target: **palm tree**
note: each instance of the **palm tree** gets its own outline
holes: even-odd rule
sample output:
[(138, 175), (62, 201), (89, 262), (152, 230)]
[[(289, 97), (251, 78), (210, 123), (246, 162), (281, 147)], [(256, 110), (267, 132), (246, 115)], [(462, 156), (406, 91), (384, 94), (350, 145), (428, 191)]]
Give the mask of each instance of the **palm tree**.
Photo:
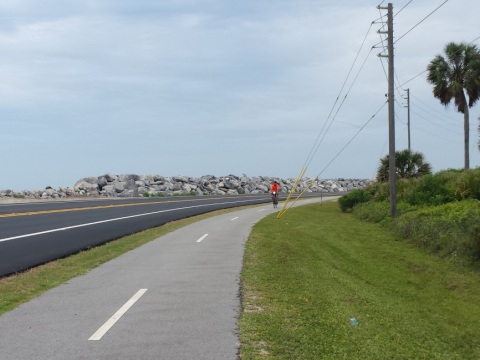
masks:
[[(418, 152), (413, 152), (407, 149), (395, 152), (396, 173), (398, 178), (405, 179), (418, 178), (431, 173), (431, 165), (424, 161), (424, 157), (422, 153)], [(389, 155), (387, 155), (380, 159), (380, 165), (377, 171), (376, 179), (380, 182), (385, 182), (389, 180)]]
[(457, 111), (464, 114), (464, 142), (465, 154), (464, 169), (468, 170), (470, 166), (469, 155), (469, 108), (473, 106), (480, 97), (480, 53), (476, 45), (472, 45), (464, 43), (459, 44), (452, 42), (446, 45), (444, 49), (445, 56), (438, 55), (431, 61), (427, 67), (428, 74), (427, 81), (433, 85), (433, 95), (440, 100), (441, 104), (446, 106), (453, 100)]

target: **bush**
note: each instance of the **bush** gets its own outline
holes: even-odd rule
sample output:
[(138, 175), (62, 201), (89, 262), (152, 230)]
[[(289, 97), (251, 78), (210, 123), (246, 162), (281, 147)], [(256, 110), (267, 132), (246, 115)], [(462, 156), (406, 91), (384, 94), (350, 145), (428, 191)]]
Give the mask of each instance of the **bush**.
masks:
[(363, 221), (375, 223), (379, 223), (386, 219), (389, 215), (389, 210), (390, 206), (388, 202), (369, 202), (365, 203), (361, 203), (354, 206), (352, 213), (359, 219)]
[(165, 193), (160, 192), (154, 193), (156, 192), (144, 192), (143, 195), (145, 197), (164, 197), (166, 196)]
[(480, 169), (477, 168), (473, 170), (458, 172), (449, 171), (449, 172), (442, 173), (442, 176), (447, 177), (446, 186), (447, 189), (453, 198), (457, 200), (474, 199), (480, 199)]
[(480, 202), (476, 200), (466, 200), (468, 201), (457, 202), (446, 204), (440, 206), (424, 208), (406, 213), (394, 219), (392, 225), (396, 235), (403, 239), (406, 239), (432, 253), (447, 257), (458, 257), (473, 262), (480, 260)]
[[(390, 204), (387, 200), (382, 202), (371, 202), (363, 203), (355, 205), (352, 212), (354, 216), (363, 221), (374, 223), (379, 223), (383, 225), (387, 225), (391, 222), (390, 213)], [(397, 203), (397, 216), (416, 210), (417, 208), (401, 201), (400, 203)]]
[(440, 205), (454, 200), (454, 196), (448, 189), (446, 185), (448, 178), (440, 175), (427, 175), (417, 181), (415, 185), (410, 190), (410, 192), (405, 194), (405, 201), (411, 205)]
[(363, 189), (356, 189), (343, 196), (338, 200), (341, 211), (344, 212), (351, 211), (356, 204), (368, 202), (371, 198), (371, 194), (367, 191)]
[[(397, 179), (397, 202), (404, 202), (414, 206), (424, 205), (431, 206), (440, 205), (458, 200), (475, 199), (480, 200), (480, 168), (467, 171), (450, 169), (433, 174), (426, 175), (420, 178), (410, 179)], [(378, 182), (366, 188), (372, 196), (372, 201), (381, 202), (389, 200), (389, 182)]]
[(458, 200), (475, 199), (480, 199), (480, 169), (476, 169), (467, 171), (451, 170), (443, 171), (433, 175), (427, 175), (421, 178), (408, 181), (399, 181), (397, 185), (397, 199), (404, 201), (412, 205), (440, 205)]

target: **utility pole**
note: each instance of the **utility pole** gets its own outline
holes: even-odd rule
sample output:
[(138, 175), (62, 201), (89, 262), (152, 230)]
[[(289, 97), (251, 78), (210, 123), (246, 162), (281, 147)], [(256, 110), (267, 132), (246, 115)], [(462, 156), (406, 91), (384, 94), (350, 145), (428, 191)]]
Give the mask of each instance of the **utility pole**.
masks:
[(407, 95), (407, 101), (408, 119), (407, 123), (408, 131), (408, 150), (411, 151), (411, 145), (410, 128), (410, 93), (409, 89), (406, 89)]
[(395, 150), (395, 141), (394, 98), (394, 57), (393, 34), (393, 7), (392, 3), (388, 3), (388, 8), (378, 6), (377, 9), (384, 9), (388, 10), (387, 17), (387, 30), (388, 70), (388, 85), (389, 131), (389, 179), (390, 201), (390, 213), (391, 217), (395, 217), (397, 213), (396, 194), (396, 173)]

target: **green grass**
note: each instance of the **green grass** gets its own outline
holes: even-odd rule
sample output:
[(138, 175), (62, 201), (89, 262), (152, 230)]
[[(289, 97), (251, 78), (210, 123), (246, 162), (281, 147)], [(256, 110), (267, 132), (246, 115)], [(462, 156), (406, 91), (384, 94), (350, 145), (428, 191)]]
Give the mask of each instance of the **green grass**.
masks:
[(104, 245), (86, 250), (74, 255), (39, 266), (22, 273), (0, 279), (0, 315), (15, 308), (19, 305), (30, 300), (48, 290), (68, 281), (73, 278), (86, 273), (94, 268), (131, 250), (168, 233), (182, 227), (205, 218), (228, 212), (235, 211), (241, 208), (221, 210), (173, 222), (110, 242)]
[[(428, 254), (404, 242), (396, 241), (392, 235), (377, 225), (361, 222), (349, 214), (341, 213), (337, 203), (322, 203), (291, 209), (280, 220), (270, 215), (255, 226), (247, 243), (242, 278), (242, 300), (243, 310), (239, 322), (242, 359), (480, 359), (480, 339), (477, 334), (480, 321), (480, 273)], [(352, 326), (348, 320), (354, 316), (360, 325)]]

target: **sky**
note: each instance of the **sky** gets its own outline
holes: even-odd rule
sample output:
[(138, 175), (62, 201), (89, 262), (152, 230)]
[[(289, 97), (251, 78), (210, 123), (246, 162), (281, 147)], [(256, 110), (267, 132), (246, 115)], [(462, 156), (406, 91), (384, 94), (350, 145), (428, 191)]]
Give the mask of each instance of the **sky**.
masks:
[[(386, 19), (386, 10), (376, 9), (382, 0), (244, 0), (240, 1), (214, 0), (0, 0), (0, 189), (27, 190), (73, 186), (81, 178), (106, 174), (214, 176), (238, 175), (295, 178), (306, 165), (305, 176), (326, 179), (349, 178), (374, 179), (380, 158), (388, 153), (387, 59), (377, 56), (384, 53), (385, 36), (378, 33)], [(400, 0), (393, 3), (394, 31), (396, 150), (402, 150), (408, 147), (406, 88), (410, 89), (411, 149), (422, 153), (435, 172), (449, 168), (463, 168), (463, 114), (457, 112), (453, 104), (445, 108), (432, 94), (432, 87), (426, 80), (426, 66), (450, 42), (468, 42), (480, 46), (478, 19), (480, 0)], [(470, 111), (470, 168), (480, 165), (478, 122), (480, 107), (477, 103)]]

